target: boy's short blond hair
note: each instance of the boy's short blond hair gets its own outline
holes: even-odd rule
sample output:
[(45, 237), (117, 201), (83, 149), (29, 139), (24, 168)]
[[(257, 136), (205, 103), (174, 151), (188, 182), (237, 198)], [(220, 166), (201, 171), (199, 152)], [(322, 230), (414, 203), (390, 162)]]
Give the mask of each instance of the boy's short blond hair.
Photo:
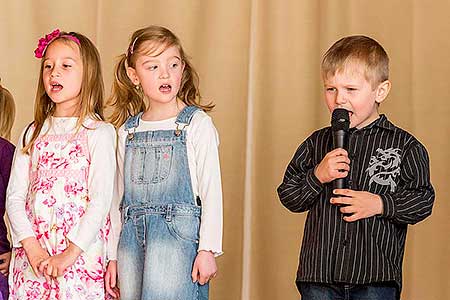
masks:
[(11, 135), (11, 130), (14, 122), (15, 114), (15, 106), (13, 97), (9, 91), (0, 85), (0, 137), (2, 137), (9, 140)]
[(357, 35), (353, 36), (348, 36), (341, 39), (334, 43), (323, 56), (321, 68), (322, 70), (322, 77), (325, 79), (335, 75), (337, 72), (341, 71), (350, 63), (355, 63), (363, 66), (366, 79), (375, 88), (381, 83), (389, 79), (389, 58), (386, 52), (378, 42), (369, 37), (361, 35)]

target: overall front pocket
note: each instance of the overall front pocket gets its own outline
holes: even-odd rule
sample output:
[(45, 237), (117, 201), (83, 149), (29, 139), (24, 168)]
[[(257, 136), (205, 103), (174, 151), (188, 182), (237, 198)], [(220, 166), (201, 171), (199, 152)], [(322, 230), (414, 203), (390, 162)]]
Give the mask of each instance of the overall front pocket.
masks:
[(169, 177), (172, 163), (173, 149), (173, 145), (158, 145), (160, 146), (138, 147), (134, 147), (131, 149), (131, 157), (129, 161), (131, 165), (130, 172), (131, 181), (136, 184), (156, 184), (162, 182)]
[(192, 243), (198, 243), (199, 237), (199, 233), (200, 221), (199, 217), (191, 215), (174, 215), (170, 221), (166, 221), (169, 230), (172, 235), (179, 240), (186, 241)]

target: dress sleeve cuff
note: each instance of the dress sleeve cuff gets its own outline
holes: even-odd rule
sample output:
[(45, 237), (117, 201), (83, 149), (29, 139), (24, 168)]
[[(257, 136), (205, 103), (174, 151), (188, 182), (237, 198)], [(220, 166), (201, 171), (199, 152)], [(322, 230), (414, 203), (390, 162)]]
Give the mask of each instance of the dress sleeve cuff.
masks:
[(222, 251), (215, 251), (211, 249), (200, 249), (200, 247), (197, 251), (197, 252), (202, 251), (208, 251), (213, 253), (214, 255), (214, 257), (218, 257), (224, 254), (224, 252)]
[(202, 251), (209, 251), (213, 253), (215, 257), (221, 256), (223, 254), (222, 247), (219, 245), (206, 241), (206, 242), (204, 241), (200, 238), (199, 246), (197, 252)]
[(21, 241), (27, 238), (31, 237), (35, 237), (34, 233), (32, 232), (29, 232), (18, 235), (14, 235), (12, 232), (11, 235), (11, 236), (13, 247), (18, 248), (23, 247), (23, 246), (20, 241)]
[[(117, 242), (114, 238), (110, 236), (110, 238), (107, 243), (107, 260), (109, 261), (113, 260), (117, 260)], [(110, 233), (111, 235), (111, 232)]]

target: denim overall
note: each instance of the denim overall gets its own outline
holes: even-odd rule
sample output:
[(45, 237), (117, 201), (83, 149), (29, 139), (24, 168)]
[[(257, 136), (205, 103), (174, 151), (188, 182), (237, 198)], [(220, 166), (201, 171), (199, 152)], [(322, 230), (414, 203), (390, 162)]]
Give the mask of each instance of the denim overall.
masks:
[(186, 138), (186, 129), (198, 107), (188, 106), (181, 111), (176, 119), (177, 129), (136, 132), (142, 113), (128, 119), (125, 126), (128, 136), (126, 140), (124, 167), (124, 194), (121, 205), (122, 219), (122, 228), (118, 249), (118, 270), (121, 295), (121, 300), (198, 300), (208, 300), (208, 284), (202, 286), (197, 283), (193, 283), (191, 274), (198, 247), (201, 208), (197, 203), (193, 193), (187, 155)]

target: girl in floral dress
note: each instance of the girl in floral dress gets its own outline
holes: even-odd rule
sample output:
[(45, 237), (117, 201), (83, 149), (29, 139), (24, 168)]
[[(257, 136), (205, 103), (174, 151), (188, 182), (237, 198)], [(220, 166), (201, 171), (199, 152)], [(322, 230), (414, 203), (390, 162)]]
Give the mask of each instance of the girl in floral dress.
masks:
[(13, 246), (9, 277), (10, 299), (101, 299), (105, 297), (104, 284), (106, 245), (109, 232), (109, 222), (108, 213), (112, 196), (115, 168), (115, 131), (112, 125), (103, 122), (103, 82), (98, 51), (89, 39), (78, 33), (55, 30), (40, 40), (34, 56), (41, 59), (41, 69), (35, 103), (34, 121), (23, 131), (16, 151), (7, 192), (7, 211), (10, 221)]

